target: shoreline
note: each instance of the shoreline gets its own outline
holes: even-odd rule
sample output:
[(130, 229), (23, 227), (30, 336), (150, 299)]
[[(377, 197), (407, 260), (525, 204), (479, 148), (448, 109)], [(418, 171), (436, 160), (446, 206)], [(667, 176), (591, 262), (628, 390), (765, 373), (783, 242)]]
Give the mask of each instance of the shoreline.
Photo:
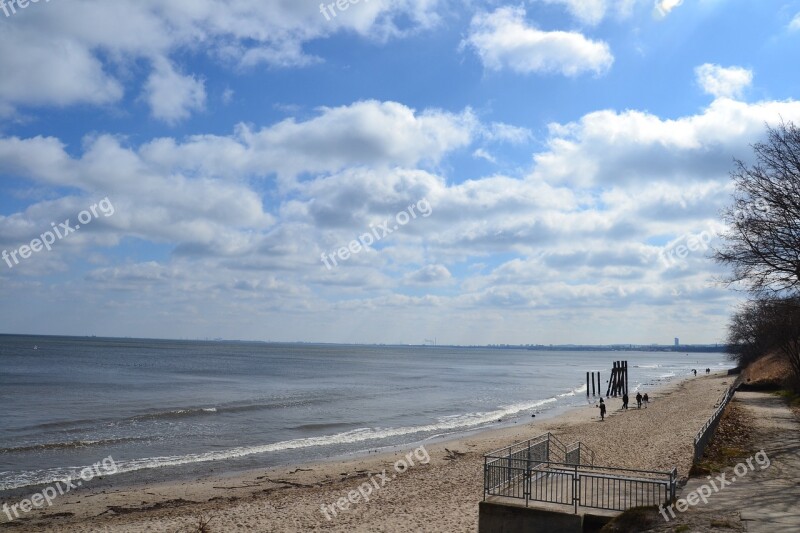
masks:
[[(94, 482), (93, 490), (99, 489), (120, 488), (128, 490), (165, 483), (196, 482), (212, 478), (242, 477), (257, 472), (296, 468), (311, 465), (324, 465), (329, 463), (358, 461), (365, 458), (387, 456), (410, 448), (431, 444), (444, 444), (486, 434), (520, 427), (564, 416), (574, 411), (597, 405), (601, 396), (586, 396), (586, 401), (580, 405), (561, 404), (550, 408), (537, 407), (523, 414), (517, 414), (505, 419), (500, 419), (485, 425), (470, 429), (462, 429), (401, 444), (384, 445), (374, 448), (339, 453), (321, 458), (281, 462), (267, 466), (233, 466), (229, 460), (218, 461), (221, 469), (211, 468), (208, 473), (190, 471), (187, 466), (192, 467), (192, 462), (186, 465), (157, 467), (131, 471), (109, 476), (105, 479), (100, 475)], [(0, 506), (3, 502), (17, 501), (53, 484), (53, 482), (28, 485), (0, 491)], [(694, 379), (694, 376), (687, 375), (682, 377), (675, 376), (662, 381), (663, 377), (643, 385), (653, 392), (667, 390), (685, 380)], [(162, 469), (176, 472), (161, 477), (155, 473)], [(575, 396), (583, 397), (586, 392), (576, 392)], [(528, 417), (532, 411), (535, 416), (535, 421)], [(4, 516), (0, 513), (0, 525)], [(146, 479), (135, 479), (140, 476)], [(545, 402), (551, 399), (539, 400)]]
[[(321, 510), (366, 481), (375, 481), (384, 469), (392, 473), (396, 461), (407, 459), (415, 463), (397, 477), (404, 482), (383, 487), (375, 500), (355, 506), (357, 511), (337, 516), (329, 526), (349, 531), (360, 524), (358, 516), (367, 519), (381, 507), (385, 496), (410, 491), (412, 495), (420, 494), (419, 484), (429, 495), (428, 500), (440, 499), (452, 490), (465, 494), (456, 507), (466, 513), (462, 518), (452, 517), (450, 526), (461, 527), (457, 522), (477, 524), (477, 505), (482, 496), (481, 468), (483, 453), (550, 431), (566, 444), (580, 440), (598, 454), (596, 462), (613, 466), (667, 470), (669, 461), (679, 468), (679, 478), (687, 475), (691, 457), (691, 437), (680, 443), (674, 442), (673, 433), (693, 435), (705, 420), (704, 411), (710, 414), (719, 394), (703, 384), (710, 380), (720, 392), (733, 378), (721, 372), (696, 377), (690, 376), (650, 389), (651, 403), (648, 409), (620, 410), (621, 399), (610, 399), (608, 416), (603, 426), (611, 432), (599, 431), (599, 413), (594, 405), (565, 407), (563, 412), (523, 423), (448, 437), (432, 442), (425, 441), (352, 457), (340, 456), (317, 461), (237, 472), (218, 472), (192, 480), (175, 480), (153, 483), (103, 486), (67, 494), (54, 500), (52, 507), (33, 511), (14, 521), (16, 531), (55, 530), (67, 527), (75, 531), (91, 531), (93, 522), (101, 520), (105, 529), (119, 526), (126, 531), (177, 530), (205, 514), (218, 518), (232, 512), (232, 507), (249, 507), (242, 512), (256, 529), (264, 526), (260, 521), (269, 518), (273, 525), (280, 523), (280, 532), (318, 528), (328, 523)], [(690, 406), (686, 414), (693, 424), (666, 435), (667, 447), (658, 446), (643, 454), (649, 446), (646, 441), (633, 453), (614, 453), (618, 449), (626, 450), (625, 443), (612, 444), (619, 439), (612, 429), (626, 419), (663, 411), (667, 417)], [(259, 509), (250, 509), (253, 501), (261, 504)], [(465, 480), (453, 486), (451, 478)], [(0, 512), (0, 524), (8, 520)]]

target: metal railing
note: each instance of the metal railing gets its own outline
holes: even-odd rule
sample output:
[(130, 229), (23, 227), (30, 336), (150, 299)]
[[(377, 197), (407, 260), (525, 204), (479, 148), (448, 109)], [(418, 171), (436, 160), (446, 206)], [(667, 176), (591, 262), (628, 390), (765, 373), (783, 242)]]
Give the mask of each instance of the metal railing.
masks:
[(713, 437), (722, 415), (729, 402), (732, 400), (741, 378), (737, 378), (725, 392), (717, 404), (717, 408), (711, 416), (697, 433), (694, 439), (694, 461), (698, 461), (702, 456), (708, 441)]
[(595, 453), (587, 446), (579, 441), (566, 448), (565, 459), (563, 462), (570, 464), (583, 464), (594, 465)]
[[(674, 500), (677, 480), (677, 469), (665, 472), (594, 466), (594, 452), (579, 442), (566, 447), (550, 433), (521, 442), (486, 455), (484, 459), (484, 500), (489, 496), (499, 496), (525, 500), (526, 506), (532, 501), (536, 501), (574, 506), (576, 514), (579, 506), (613, 510), (624, 510), (631, 507), (655, 505)], [(563, 455), (565, 461), (554, 461), (552, 456)]]
[[(511, 487), (518, 487), (518, 481), (522, 475), (522, 469), (543, 462), (550, 461), (551, 455), (560, 458), (564, 458), (566, 454), (566, 447), (549, 432), (527, 441), (523, 441), (495, 451), (491, 453), (491, 459), (487, 462), (489, 455), (485, 456), (485, 466), (490, 463), (492, 470), (492, 478), (485, 478), (485, 490), (502, 490), (502, 486), (515, 490)], [(502, 463), (507, 468), (498, 468)]]

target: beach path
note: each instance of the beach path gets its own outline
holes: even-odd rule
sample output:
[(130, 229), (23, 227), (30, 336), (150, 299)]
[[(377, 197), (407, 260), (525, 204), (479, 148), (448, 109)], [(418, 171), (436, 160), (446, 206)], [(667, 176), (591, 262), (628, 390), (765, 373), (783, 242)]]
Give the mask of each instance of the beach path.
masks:
[[(796, 480), (800, 469), (800, 423), (795, 415), (782, 399), (774, 394), (762, 392), (736, 392), (735, 400), (747, 410), (754, 420), (754, 444), (757, 450), (763, 450), (769, 459), (769, 465), (762, 470), (758, 464), (744, 476), (738, 477), (732, 469), (726, 469), (727, 479), (732, 482), (709, 497), (707, 504), (700, 503), (686, 512), (680, 522), (693, 526), (703, 526), (702, 531), (716, 530), (708, 524), (717, 523), (721, 528), (725, 522), (735, 527), (723, 530), (737, 529), (750, 532), (793, 533), (800, 531), (800, 483)], [(709, 482), (705, 476), (691, 479), (677, 496), (684, 497)]]

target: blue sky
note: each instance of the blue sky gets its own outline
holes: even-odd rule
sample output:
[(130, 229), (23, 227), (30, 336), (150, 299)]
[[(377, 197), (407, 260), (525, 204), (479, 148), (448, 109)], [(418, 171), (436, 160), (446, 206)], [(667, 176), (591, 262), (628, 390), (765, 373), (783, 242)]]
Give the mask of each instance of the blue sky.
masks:
[[(800, 72), (792, 62), (800, 50), (800, 1), (762, 2), (727, 0), (533, 0), (515, 3), (469, 0), (345, 0), (322, 15), (319, 1), (254, 1), (56, 0), (20, 7), (7, 1), (0, 11), (0, 252), (1, 332), (184, 338), (228, 338), (285, 341), (420, 343), (435, 336), (442, 343), (654, 343), (723, 341), (725, 322), (741, 297), (714, 281), (723, 273), (707, 256), (723, 230), (717, 213), (730, 201), (733, 158), (750, 159), (749, 145), (762, 139), (766, 124), (800, 120)], [(82, 226), (45, 247), (46, 234), (65, 221)], [(386, 220), (390, 235), (376, 232)]]

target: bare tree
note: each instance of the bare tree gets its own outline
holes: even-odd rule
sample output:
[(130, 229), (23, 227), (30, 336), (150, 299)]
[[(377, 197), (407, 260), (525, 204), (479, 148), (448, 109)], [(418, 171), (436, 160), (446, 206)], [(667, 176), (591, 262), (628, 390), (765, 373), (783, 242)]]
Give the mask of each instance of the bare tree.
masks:
[(764, 355), (773, 352), (786, 360), (791, 366), (794, 376), (794, 386), (800, 385), (800, 298), (774, 299), (762, 299), (747, 302), (735, 313), (728, 328), (728, 343), (734, 359), (743, 367)]
[(745, 367), (770, 351), (769, 341), (763, 336), (761, 326), (763, 313), (759, 301), (751, 301), (741, 305), (739, 309), (732, 317), (728, 327), (727, 345), (732, 359), (736, 361), (739, 367)]
[(800, 130), (790, 121), (775, 128), (768, 127), (766, 142), (752, 145), (757, 162), (750, 167), (740, 160), (736, 160), (736, 169), (730, 174), (735, 183), (734, 204), (722, 213), (729, 230), (723, 234), (724, 245), (715, 251), (715, 260), (732, 268), (732, 275), (725, 280), (728, 284), (743, 282), (749, 291), (757, 295), (771, 297), (791, 295), (800, 289)]

